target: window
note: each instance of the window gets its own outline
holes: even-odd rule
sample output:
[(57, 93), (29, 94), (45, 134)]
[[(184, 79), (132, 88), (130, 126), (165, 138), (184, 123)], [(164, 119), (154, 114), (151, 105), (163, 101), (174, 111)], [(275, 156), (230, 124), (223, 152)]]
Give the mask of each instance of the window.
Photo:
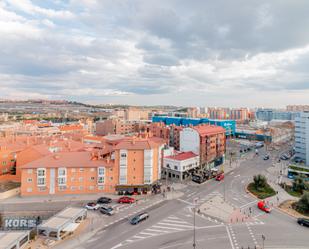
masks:
[(68, 188), (66, 186), (59, 186), (59, 191), (64, 191)]
[(58, 168), (58, 174), (59, 178), (61, 176), (66, 176), (66, 168)]
[(75, 180), (75, 178), (73, 177), (71, 177), (71, 182), (74, 182)]
[(100, 184), (104, 184), (104, 175), (105, 171), (104, 167), (99, 167), (98, 170), (98, 174), (97, 183)]
[(104, 190), (104, 186), (98, 186), (98, 190)]
[(113, 179), (113, 177), (110, 177), (111, 182)]
[(126, 158), (127, 157), (126, 153), (121, 153), (121, 158)]
[(46, 171), (46, 170), (42, 168), (43, 169), (38, 169), (37, 172), (38, 177), (45, 177)]
[(98, 177), (98, 184), (104, 184), (104, 177)]
[(8, 162), (4, 161), (3, 160), (2, 165), (6, 165), (6, 163)]
[(174, 166), (174, 169), (177, 170), (178, 170), (178, 166)]
[(101, 167), (99, 168), (98, 169), (98, 175), (101, 175), (99, 176), (104, 175), (104, 169), (105, 168)]
[(37, 185), (41, 186), (45, 186), (46, 182), (46, 169), (44, 168), (41, 168), (37, 169)]
[(165, 167), (170, 168), (170, 165), (168, 164), (165, 165), (167, 166)]
[(33, 170), (31, 169), (27, 169), (27, 173), (30, 174), (34, 173), (33, 172)]
[(83, 177), (79, 177), (79, 182), (82, 182), (83, 181)]
[(66, 168), (58, 168), (58, 185), (66, 185)]
[(79, 186), (79, 190), (83, 190), (84, 189), (83, 186)]
[(71, 190), (73, 191), (77, 189), (76, 186), (71, 186)]
[(38, 178), (37, 181), (38, 185), (45, 185), (46, 184), (45, 179), (46, 178)]
[(32, 182), (32, 178), (27, 178), (27, 182), (30, 183)]
[(90, 177), (90, 181), (94, 181), (95, 179), (95, 177)]
[(65, 185), (66, 183), (66, 178), (63, 177), (59, 177), (58, 180), (58, 185)]
[(89, 186), (89, 190), (94, 190), (94, 186)]
[(46, 187), (39, 187), (38, 190), (39, 192), (43, 192), (46, 191)]
[(79, 171), (80, 172), (84, 172), (84, 168), (80, 168)]

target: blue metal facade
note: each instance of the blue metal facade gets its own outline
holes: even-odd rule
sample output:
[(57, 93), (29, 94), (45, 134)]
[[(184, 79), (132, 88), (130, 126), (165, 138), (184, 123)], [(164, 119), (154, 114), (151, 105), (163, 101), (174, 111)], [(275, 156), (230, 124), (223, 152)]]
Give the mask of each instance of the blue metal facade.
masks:
[(182, 125), (185, 126), (193, 125), (194, 126), (201, 124), (207, 124), (219, 126), (223, 127), (226, 131), (226, 135), (234, 135), (236, 131), (236, 121), (234, 120), (215, 120), (204, 118), (199, 119), (189, 118), (166, 117), (153, 117), (151, 122), (163, 122), (167, 125), (171, 125), (174, 124), (178, 126)]

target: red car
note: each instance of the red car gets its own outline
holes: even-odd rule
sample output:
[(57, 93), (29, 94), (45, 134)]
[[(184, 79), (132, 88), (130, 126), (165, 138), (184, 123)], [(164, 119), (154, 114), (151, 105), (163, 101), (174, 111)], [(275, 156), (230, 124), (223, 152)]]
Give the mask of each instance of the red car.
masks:
[(219, 181), (223, 180), (224, 178), (224, 174), (220, 174), (216, 176), (216, 180)]
[(118, 203), (134, 203), (135, 201), (135, 199), (131, 197), (129, 197), (123, 196), (125, 197), (122, 197), (118, 199)]
[(271, 212), (271, 208), (268, 206), (267, 205), (264, 201), (259, 201), (257, 205), (259, 209), (267, 213), (270, 213)]

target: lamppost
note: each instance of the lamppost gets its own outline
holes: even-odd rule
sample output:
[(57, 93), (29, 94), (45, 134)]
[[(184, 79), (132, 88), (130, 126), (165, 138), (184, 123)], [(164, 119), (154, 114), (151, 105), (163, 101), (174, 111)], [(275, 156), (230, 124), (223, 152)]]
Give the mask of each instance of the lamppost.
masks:
[(196, 232), (195, 227), (196, 219), (195, 214), (196, 216), (196, 205), (197, 199), (194, 199), (193, 202), (194, 206), (193, 209), (194, 213), (193, 218), (193, 249), (197, 248), (196, 247)]
[(266, 239), (264, 235), (262, 233), (262, 248), (264, 249), (264, 242)]

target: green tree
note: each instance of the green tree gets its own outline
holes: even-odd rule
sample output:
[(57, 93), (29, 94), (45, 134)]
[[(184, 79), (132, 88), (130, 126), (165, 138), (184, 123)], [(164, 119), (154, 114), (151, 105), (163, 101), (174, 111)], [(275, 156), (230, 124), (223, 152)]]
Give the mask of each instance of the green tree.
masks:
[(305, 192), (297, 203), (296, 206), (297, 210), (303, 213), (304, 213), (308, 214), (309, 212), (309, 192)]
[(265, 188), (267, 185), (267, 180), (265, 176), (260, 174), (256, 175), (253, 178), (254, 185), (257, 190), (260, 189)]
[(293, 185), (292, 186), (294, 191), (297, 192), (302, 193), (304, 192), (302, 191), (306, 189), (306, 185), (305, 183), (304, 176), (302, 175), (298, 175), (300, 176), (296, 176), (293, 181)]

